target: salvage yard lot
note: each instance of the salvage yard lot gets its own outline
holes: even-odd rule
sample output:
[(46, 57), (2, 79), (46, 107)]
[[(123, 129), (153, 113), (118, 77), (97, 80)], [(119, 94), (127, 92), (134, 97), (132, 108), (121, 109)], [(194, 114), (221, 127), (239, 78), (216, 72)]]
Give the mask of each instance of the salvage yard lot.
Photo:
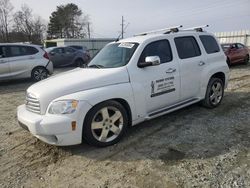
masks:
[(126, 136), (116, 145), (105, 148), (97, 148), (84, 144), (76, 146), (62, 147), (50, 146), (38, 140), (30, 134), (19, 127), (16, 118), (16, 107), (24, 102), (26, 89), (33, 83), (29, 80), (0, 83), (1, 106), (0, 111), (0, 187), (120, 187), (190, 187), (194, 186), (201, 187), (250, 187), (250, 66), (240, 65), (231, 68), (231, 74), (228, 88), (225, 93), (225, 97), (221, 105), (217, 108), (212, 110), (203, 108), (197, 104), (130, 128)]

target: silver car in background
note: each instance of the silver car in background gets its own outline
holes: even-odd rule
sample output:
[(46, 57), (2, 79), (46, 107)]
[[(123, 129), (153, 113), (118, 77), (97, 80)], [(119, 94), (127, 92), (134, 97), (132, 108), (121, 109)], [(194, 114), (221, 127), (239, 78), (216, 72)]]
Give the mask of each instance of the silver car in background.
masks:
[(7, 43), (0, 43), (0, 81), (5, 80), (25, 78), (31, 78), (35, 81), (39, 81), (45, 79), (49, 75), (53, 73), (53, 64), (49, 59), (48, 55), (40, 46), (36, 45), (23, 44)]
[(90, 57), (82, 50), (79, 50), (75, 48), (71, 47), (49, 47), (51, 48), (46, 48), (45, 50), (48, 54), (50, 59), (53, 63), (54, 67), (60, 67), (69, 66), (71, 65), (81, 67), (89, 62)]

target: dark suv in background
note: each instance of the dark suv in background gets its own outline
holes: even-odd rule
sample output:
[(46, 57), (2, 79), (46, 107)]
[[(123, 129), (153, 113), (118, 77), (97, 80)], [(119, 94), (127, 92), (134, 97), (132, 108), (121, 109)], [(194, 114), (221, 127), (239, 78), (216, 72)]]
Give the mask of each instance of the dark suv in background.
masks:
[(56, 67), (62, 67), (71, 65), (76, 66), (82, 67), (83, 65), (88, 63), (90, 59), (89, 55), (85, 52), (81, 50), (72, 47), (66, 46), (68, 47), (52, 47), (44, 49), (48, 52), (49, 58), (53, 63), (53, 66)]
[(221, 45), (223, 49), (225, 54), (227, 57), (227, 61), (228, 65), (236, 64), (239, 63), (243, 63), (247, 64), (249, 61), (249, 49), (247, 47), (240, 43), (226, 43)]

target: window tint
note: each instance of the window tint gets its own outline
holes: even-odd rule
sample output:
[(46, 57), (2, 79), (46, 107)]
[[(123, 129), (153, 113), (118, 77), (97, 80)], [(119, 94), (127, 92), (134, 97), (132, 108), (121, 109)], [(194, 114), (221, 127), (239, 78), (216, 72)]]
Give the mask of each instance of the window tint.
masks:
[(220, 51), (220, 49), (217, 42), (214, 37), (207, 35), (201, 35), (200, 38), (205, 49), (208, 54), (210, 54), (215, 53)]
[(174, 39), (175, 41), (176, 46), (178, 54), (180, 59), (184, 59), (193, 57), (200, 56), (201, 54), (201, 52), (196, 40), (193, 36), (189, 36), (185, 37), (178, 37)]
[(64, 49), (62, 48), (54, 48), (56, 49), (52, 50), (52, 52), (57, 53), (59, 54), (64, 53)]
[(4, 58), (7, 57), (7, 50), (6, 46), (0, 46), (0, 58)]
[(153, 42), (147, 45), (143, 51), (140, 57), (139, 62), (145, 62), (145, 58), (149, 56), (159, 56), (161, 63), (164, 63), (172, 61), (172, 53), (170, 45), (168, 40), (163, 40), (159, 41)]
[(65, 53), (75, 53), (73, 52), (77, 51), (72, 48), (65, 48)]
[(238, 43), (237, 45), (239, 49), (245, 48), (244, 47), (242, 44)]
[(29, 55), (33, 55), (39, 52), (36, 48), (28, 46), (8, 46), (9, 50), (9, 52), (7, 56), (9, 57), (22, 56)]
[(29, 46), (25, 47), (23, 47), (26, 52), (26, 55), (33, 55), (39, 52), (36, 48)]

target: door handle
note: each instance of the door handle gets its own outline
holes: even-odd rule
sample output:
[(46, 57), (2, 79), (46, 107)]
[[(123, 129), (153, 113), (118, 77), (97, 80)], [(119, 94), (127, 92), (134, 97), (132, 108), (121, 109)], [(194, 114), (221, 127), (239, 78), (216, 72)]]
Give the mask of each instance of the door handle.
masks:
[(170, 68), (165, 72), (167, 73), (171, 73), (176, 72), (176, 69), (172, 68)]
[(205, 65), (205, 62), (201, 61), (200, 61), (198, 65), (201, 66)]

